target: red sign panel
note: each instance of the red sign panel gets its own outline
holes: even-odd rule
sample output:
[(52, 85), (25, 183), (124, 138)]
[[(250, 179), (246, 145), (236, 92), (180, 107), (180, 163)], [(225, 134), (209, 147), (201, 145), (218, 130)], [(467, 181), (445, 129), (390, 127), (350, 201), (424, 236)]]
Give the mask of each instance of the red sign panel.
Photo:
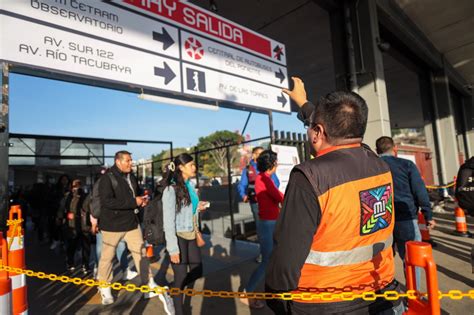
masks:
[(142, 9), (165, 18), (169, 19), (193, 29), (197, 30), (231, 43), (235, 44), (247, 49), (261, 54), (272, 59), (272, 46), (270, 40), (223, 18), (217, 16), (188, 3), (175, 0), (123, 0), (123, 2)]

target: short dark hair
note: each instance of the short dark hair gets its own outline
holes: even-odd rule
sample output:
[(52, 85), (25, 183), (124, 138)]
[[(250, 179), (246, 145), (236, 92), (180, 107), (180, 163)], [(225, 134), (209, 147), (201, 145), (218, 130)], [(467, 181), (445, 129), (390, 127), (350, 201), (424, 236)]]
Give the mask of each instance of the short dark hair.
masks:
[(320, 124), (324, 126), (326, 133), (327, 140), (330, 144), (337, 140), (356, 138), (363, 138), (367, 125), (368, 111), (368, 107), (364, 99), (354, 92), (336, 91), (328, 94), (320, 99), (311, 116), (311, 127), (314, 128), (316, 124)]
[(392, 138), (387, 136), (382, 136), (376, 140), (376, 148), (377, 154), (382, 154), (392, 150), (395, 145), (395, 144)]
[(261, 146), (256, 146), (258, 147), (254, 147), (252, 150), (252, 154), (253, 154), (259, 150), (263, 150), (265, 149)]
[(259, 172), (264, 172), (271, 169), (276, 165), (277, 157), (277, 153), (276, 153), (271, 150), (264, 150), (260, 155), (257, 160), (257, 168)]
[(122, 159), (124, 155), (131, 155), (129, 156), (133, 155), (128, 151), (124, 150), (122, 150), (117, 152), (116, 151), (114, 159), (117, 160), (117, 159), (121, 160)]

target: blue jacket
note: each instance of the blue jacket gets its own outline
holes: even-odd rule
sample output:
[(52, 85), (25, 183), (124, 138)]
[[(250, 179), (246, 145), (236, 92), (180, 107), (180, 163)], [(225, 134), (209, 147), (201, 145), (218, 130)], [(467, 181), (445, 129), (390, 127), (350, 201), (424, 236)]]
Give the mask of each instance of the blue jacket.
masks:
[(396, 221), (412, 220), (417, 219), (418, 208), (421, 208), (426, 220), (432, 220), (432, 215), (431, 206), (427, 190), (415, 164), (409, 160), (395, 157), (390, 155), (382, 155), (381, 157), (389, 166), (392, 173), (394, 188), (394, 195), (395, 217)]
[[(248, 171), (245, 167), (242, 171), (241, 178), (238, 186), (237, 187), (239, 194), (241, 196), (242, 200), (246, 194), (247, 196), (247, 190), (249, 182), (248, 181)], [(280, 184), (280, 182), (275, 172), (271, 177), (273, 181), (277, 188), (279, 188)], [(257, 168), (257, 163), (253, 160), (251, 160), (250, 163), (255, 169), (258, 175), (259, 172)]]
[(180, 253), (176, 232), (191, 232), (194, 228), (194, 219), (197, 220), (198, 210), (194, 216), (193, 213), (193, 205), (183, 206), (179, 212), (176, 211), (176, 194), (173, 186), (168, 186), (163, 192), (162, 202), (163, 204), (163, 226), (165, 234), (166, 248), (170, 255), (178, 254)]

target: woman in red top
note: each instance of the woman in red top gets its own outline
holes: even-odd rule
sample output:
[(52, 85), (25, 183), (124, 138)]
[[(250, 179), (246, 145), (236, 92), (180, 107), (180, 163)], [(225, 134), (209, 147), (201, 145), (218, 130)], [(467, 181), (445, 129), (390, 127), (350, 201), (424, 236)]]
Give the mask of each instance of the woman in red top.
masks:
[[(245, 289), (248, 292), (253, 292), (259, 283), (264, 277), (267, 264), (271, 254), (273, 246), (273, 233), (280, 210), (280, 203), (282, 203), (284, 195), (278, 189), (271, 178), (272, 174), (275, 173), (277, 166), (277, 154), (270, 150), (264, 150), (257, 160), (257, 168), (259, 172), (255, 182), (255, 189), (259, 210), (259, 216), (260, 220), (257, 226), (257, 232), (262, 254), (262, 261), (258, 267), (253, 273)], [(264, 304), (261, 300), (249, 299), (241, 299), (242, 302), (248, 305), (252, 308), (263, 308)]]

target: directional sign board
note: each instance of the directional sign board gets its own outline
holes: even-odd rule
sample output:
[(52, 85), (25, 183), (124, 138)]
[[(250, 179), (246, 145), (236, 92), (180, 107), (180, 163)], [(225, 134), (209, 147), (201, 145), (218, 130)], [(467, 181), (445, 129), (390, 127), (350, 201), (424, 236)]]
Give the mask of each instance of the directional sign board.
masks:
[(91, 0), (0, 0), (0, 59), (15, 64), (93, 80), (97, 82), (112, 82), (129, 86), (168, 93), (226, 102), (260, 109), (290, 112), (289, 97), (281, 93), (281, 89), (288, 87), (285, 48), (282, 44), (187, 2), (172, 0), (117, 0), (104, 2)]

